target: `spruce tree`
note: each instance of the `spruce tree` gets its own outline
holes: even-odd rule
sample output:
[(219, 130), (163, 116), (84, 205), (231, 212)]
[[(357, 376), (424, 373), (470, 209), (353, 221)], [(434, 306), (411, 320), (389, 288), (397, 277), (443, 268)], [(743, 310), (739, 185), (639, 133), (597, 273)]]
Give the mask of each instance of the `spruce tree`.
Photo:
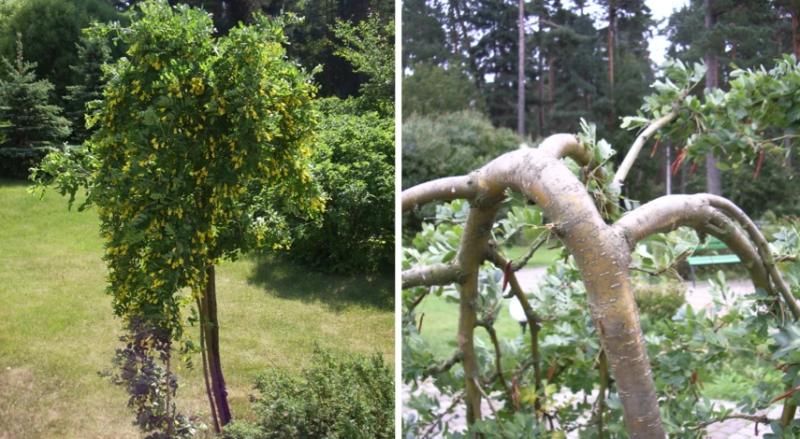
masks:
[(70, 67), (78, 79), (78, 83), (67, 87), (67, 93), (65, 97), (66, 105), (66, 115), (72, 125), (73, 130), (70, 140), (76, 143), (82, 143), (92, 133), (86, 128), (85, 117), (87, 110), (87, 103), (98, 100), (102, 97), (102, 87), (104, 82), (102, 78), (102, 65), (110, 61), (111, 57), (111, 51), (109, 46), (103, 38), (89, 35), (83, 35), (77, 47), (78, 64)]
[(37, 80), (34, 72), (35, 64), (24, 61), (21, 40), (18, 36), (17, 47), (17, 55), (14, 64), (3, 57), (5, 78), (0, 78), (0, 120), (9, 122), (10, 126), (0, 127), (0, 137), (6, 138), (0, 146), (5, 147), (24, 147), (46, 146), (64, 139), (70, 134), (69, 121), (61, 115), (61, 108), (48, 102), (48, 97), (54, 86), (48, 80)]

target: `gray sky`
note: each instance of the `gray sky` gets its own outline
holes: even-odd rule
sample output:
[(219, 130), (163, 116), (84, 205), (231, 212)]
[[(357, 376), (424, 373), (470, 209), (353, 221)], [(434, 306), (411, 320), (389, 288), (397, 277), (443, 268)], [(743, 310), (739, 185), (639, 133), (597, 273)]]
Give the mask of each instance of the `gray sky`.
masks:
[[(688, 4), (689, 0), (672, 0), (668, 1), (660, 0), (646, 0), (647, 7), (651, 8), (653, 19), (657, 21), (669, 17), (674, 10)], [(659, 66), (664, 60), (669, 44), (666, 37), (654, 33), (653, 37), (649, 42), (650, 58)]]

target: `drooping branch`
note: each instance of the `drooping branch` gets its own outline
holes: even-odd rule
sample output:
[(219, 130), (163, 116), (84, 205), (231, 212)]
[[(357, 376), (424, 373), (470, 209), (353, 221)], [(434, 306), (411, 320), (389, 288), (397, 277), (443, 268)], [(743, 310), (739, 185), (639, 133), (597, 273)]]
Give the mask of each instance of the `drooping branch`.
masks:
[(672, 110), (668, 113), (655, 120), (642, 131), (637, 137), (614, 175), (613, 182), (620, 185), (624, 181), (647, 140), (655, 134), (659, 130), (674, 120), (678, 114), (678, 109), (675, 105)]
[(402, 191), (402, 212), (406, 212), (434, 201), (444, 202), (459, 199), (472, 199), (476, 194), (478, 189), (474, 179), (470, 176), (447, 177), (430, 181)]
[(700, 423), (692, 429), (697, 430), (703, 429), (715, 423), (723, 422), (728, 420), (735, 419), (741, 419), (763, 424), (768, 425), (773, 421), (765, 415), (732, 414), (720, 418)]
[[(541, 319), (533, 309), (523, 291), (513, 270), (508, 274), (511, 290), (519, 302), (526, 317), (531, 336), (531, 350), (534, 372), (534, 382), (538, 392), (542, 387), (541, 384), (542, 377), (541, 370), (541, 361), (538, 343), (538, 339)], [(488, 258), (492, 263), (501, 269), (509, 263), (494, 247), (490, 247)], [(537, 410), (539, 404), (537, 398)]]
[(502, 357), (501, 350), (496, 331), (493, 326), (494, 321), (485, 321), (481, 320), (476, 323), (476, 325), (484, 328), (488, 334), (493, 345), (495, 353), (495, 358), (496, 374), (510, 401), (513, 400), (513, 395), (505, 379), (502, 369)]
[(455, 262), (443, 263), (427, 266), (419, 266), (403, 271), (402, 276), (402, 289), (424, 286), (432, 286), (445, 285), (457, 282), (460, 276), (460, 268)]
[[(777, 269), (765, 238), (754, 223), (735, 204), (724, 198), (709, 194), (695, 194), (693, 195), (672, 195), (659, 198), (643, 205), (620, 218), (615, 225), (626, 237), (631, 248), (637, 242), (654, 233), (670, 231), (682, 226), (687, 226), (716, 237), (725, 243), (743, 262), (750, 274), (755, 286), (769, 292), (774, 291), (770, 278), (777, 288), (781, 298), (789, 307), (796, 320), (800, 314), (800, 308)], [(733, 220), (741, 225), (746, 234), (732, 223)]]
[(766, 239), (752, 220), (736, 205), (730, 201), (720, 196), (709, 195), (709, 199), (712, 206), (719, 208), (744, 227), (750, 237), (753, 241), (757, 248), (762, 261), (770, 276), (775, 285), (789, 307), (791, 311), (795, 321), (800, 320), (800, 307), (794, 298), (788, 285), (778, 270)]

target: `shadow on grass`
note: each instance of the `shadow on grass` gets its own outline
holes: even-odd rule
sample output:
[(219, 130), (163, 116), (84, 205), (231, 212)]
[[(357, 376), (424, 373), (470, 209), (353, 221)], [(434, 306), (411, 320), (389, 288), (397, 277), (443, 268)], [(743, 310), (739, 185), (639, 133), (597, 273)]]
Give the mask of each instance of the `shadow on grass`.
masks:
[(268, 293), (284, 298), (324, 304), (335, 311), (342, 311), (351, 306), (361, 306), (390, 311), (394, 310), (393, 278), (392, 274), (360, 274), (344, 275), (320, 273), (279, 257), (258, 255), (252, 257), (255, 262), (255, 268), (248, 278), (249, 283), (264, 288)]

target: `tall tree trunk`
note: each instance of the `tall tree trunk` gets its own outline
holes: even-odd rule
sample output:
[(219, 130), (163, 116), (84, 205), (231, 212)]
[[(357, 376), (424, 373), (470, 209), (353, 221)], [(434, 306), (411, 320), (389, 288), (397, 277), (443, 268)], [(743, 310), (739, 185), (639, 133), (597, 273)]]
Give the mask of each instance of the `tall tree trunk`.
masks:
[(800, 4), (790, 4), (791, 21), (791, 25), (793, 48), (793, 52), (796, 58), (800, 61), (800, 31), (797, 29), (800, 28)]
[(545, 106), (546, 108), (544, 85), (545, 78), (544, 69), (545, 59), (544, 28), (544, 21), (547, 17), (544, 2), (541, 2), (538, 16), (539, 20), (538, 27), (538, 52), (537, 63), (538, 85), (538, 111), (539, 135), (542, 136), (546, 134), (546, 127)]
[[(721, 182), (721, 174), (717, 164), (717, 158), (710, 151), (706, 157), (706, 192), (717, 195), (722, 195)], [(707, 67), (706, 82), (706, 89), (718, 88), (718, 78), (719, 72), (717, 55), (715, 52), (716, 48), (709, 47), (706, 49), (705, 62)], [(707, 32), (711, 32), (715, 24), (715, 20), (713, 10), (714, 7), (713, 0), (704, 0), (705, 10), (705, 27)]]
[(200, 309), (203, 335), (206, 346), (206, 357), (213, 399), (220, 425), (225, 427), (231, 420), (231, 415), (227, 397), (227, 392), (221, 366), (219, 343), (219, 324), (217, 314), (215, 279), (215, 269), (214, 265), (209, 265), (206, 271), (207, 277), (207, 282)]
[(451, 0), (448, 9), (448, 13), (450, 24), (450, 28), (449, 32), (453, 47), (453, 53), (457, 58), (461, 58), (460, 46), (459, 48), (460, 38), (457, 29), (456, 6), (456, 0)]
[(607, 44), (608, 56), (608, 77), (609, 87), (610, 113), (612, 124), (615, 119), (615, 52), (616, 30), (616, 14), (617, 16), (616, 0), (609, 0), (608, 7), (608, 40)]
[(524, 0), (518, 0), (518, 80), (517, 103), (517, 132), (520, 137), (525, 137), (525, 33), (524, 29), (525, 23)]

